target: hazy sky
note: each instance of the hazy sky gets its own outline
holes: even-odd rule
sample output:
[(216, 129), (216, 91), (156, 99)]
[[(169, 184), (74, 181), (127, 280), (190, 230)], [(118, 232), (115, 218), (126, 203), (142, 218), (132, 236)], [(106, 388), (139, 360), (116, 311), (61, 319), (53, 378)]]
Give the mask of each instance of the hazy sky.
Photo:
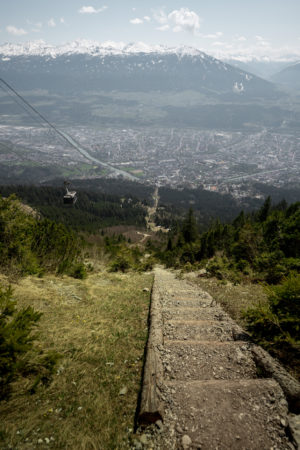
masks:
[(300, 57), (300, 0), (164, 0), (110, 0), (106, 1), (94, 0), (0, 0), (1, 11), (0, 18), (0, 43), (10, 42), (17, 43), (41, 39), (50, 44), (59, 44), (79, 39), (95, 40), (100, 42), (111, 41), (122, 41), (126, 43), (141, 41), (148, 44), (189, 45), (199, 48), (208, 53), (217, 56), (233, 55), (243, 57), (254, 55), (276, 59), (292, 54)]

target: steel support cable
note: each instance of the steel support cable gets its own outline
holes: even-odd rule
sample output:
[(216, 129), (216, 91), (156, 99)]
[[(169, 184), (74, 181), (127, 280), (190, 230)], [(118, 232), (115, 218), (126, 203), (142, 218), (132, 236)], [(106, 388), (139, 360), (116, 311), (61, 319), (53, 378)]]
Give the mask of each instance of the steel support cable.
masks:
[(34, 107), (24, 98), (11, 86), (7, 83), (4, 79), (0, 78), (0, 82), (1, 82), (11, 91), (19, 98), (36, 114), (52, 129), (62, 138), (70, 145), (77, 150), (77, 148), (65, 137), (63, 133), (62, 133), (50, 122)]
[[(19, 106), (36, 122), (40, 125), (44, 126), (44, 127), (46, 126), (45, 123), (38, 121), (38, 120), (35, 114), (34, 116), (31, 111), (25, 107), (24, 102), (19, 101), (18, 96), (16, 99), (16, 96), (9, 90), (5, 87), (1, 86), (1, 84), (0, 83), (0, 88), (15, 101), (15, 103)], [(0, 81), (2, 81), (1, 79)]]

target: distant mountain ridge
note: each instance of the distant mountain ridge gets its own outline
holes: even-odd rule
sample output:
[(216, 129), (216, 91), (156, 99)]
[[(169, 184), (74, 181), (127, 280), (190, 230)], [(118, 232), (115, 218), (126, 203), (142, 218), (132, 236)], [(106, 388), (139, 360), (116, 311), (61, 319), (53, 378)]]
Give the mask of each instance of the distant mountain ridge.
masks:
[(272, 81), (279, 83), (291, 89), (300, 89), (300, 61), (297, 62), (287, 67), (276, 74), (272, 77)]
[(25, 44), (5, 44), (0, 47), (0, 74), (10, 80), (20, 89), (33, 89), (40, 88), (52, 91), (64, 92), (90, 90), (99, 90), (108, 91), (117, 90), (144, 91), (159, 90), (163, 91), (178, 90), (196, 90), (214, 98), (219, 95), (225, 95), (235, 98), (242, 96), (247, 98), (268, 97), (276, 95), (274, 86), (270, 83), (244, 71), (214, 58), (192, 47), (169, 47), (160, 45), (150, 46), (141, 43), (133, 44), (122, 44), (106, 43), (102, 45), (88, 41), (79, 41), (55, 47), (41, 41)]
[(151, 53), (170, 54), (176, 54), (179, 56), (187, 55), (194, 56), (201, 56), (206, 57), (205, 53), (193, 47), (187, 46), (183, 46), (171, 47), (163, 45), (150, 45), (140, 42), (126, 44), (122, 42), (117, 43), (110, 41), (102, 43), (88, 40), (76, 40), (72, 42), (54, 46), (46, 43), (42, 40), (30, 41), (26, 43), (15, 44), (7, 43), (0, 45), (0, 54), (8, 57), (13, 56), (49, 56), (53, 58), (64, 55), (85, 54), (92, 56), (123, 55), (142, 53), (151, 54)]

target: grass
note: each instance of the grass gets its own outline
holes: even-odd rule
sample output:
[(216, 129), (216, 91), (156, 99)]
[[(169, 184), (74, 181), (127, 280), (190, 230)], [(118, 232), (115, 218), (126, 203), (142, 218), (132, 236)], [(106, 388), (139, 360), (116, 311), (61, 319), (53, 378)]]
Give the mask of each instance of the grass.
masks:
[(201, 278), (193, 276), (192, 277), (187, 274), (186, 277), (206, 291), (219, 303), (220, 303), (226, 312), (239, 324), (244, 327), (246, 322), (243, 319), (243, 312), (250, 307), (256, 306), (260, 303), (266, 303), (268, 302), (266, 294), (262, 285), (247, 283), (247, 282), (235, 285), (228, 281), (226, 282), (218, 280), (215, 278)]
[[(143, 357), (147, 336), (147, 322), (150, 294), (143, 291), (144, 287), (151, 288), (153, 278), (151, 274), (108, 274), (104, 272), (92, 274), (84, 281), (66, 277), (46, 276), (40, 279), (35, 277), (22, 278), (14, 287), (14, 297), (20, 306), (32, 305), (36, 309), (43, 312), (39, 327), (40, 333), (37, 345), (44, 350), (54, 350), (62, 354), (50, 386), (39, 385), (34, 394), (28, 393), (35, 380), (24, 379), (15, 383), (12, 397), (9, 401), (0, 403), (0, 448), (11, 449), (55, 448), (60, 449), (116, 449), (129, 447), (129, 437), (133, 430), (138, 397), (140, 388)], [(123, 387), (126, 395), (119, 395)]]

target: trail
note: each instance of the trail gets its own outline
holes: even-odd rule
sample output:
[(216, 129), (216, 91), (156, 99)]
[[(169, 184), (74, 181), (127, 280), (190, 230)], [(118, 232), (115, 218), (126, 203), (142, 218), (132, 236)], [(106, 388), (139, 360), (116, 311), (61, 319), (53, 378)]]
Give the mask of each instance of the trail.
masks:
[(149, 229), (154, 232), (160, 231), (160, 230), (164, 232), (168, 232), (169, 230), (163, 227), (159, 226), (156, 225), (154, 219), (155, 221), (155, 215), (158, 207), (159, 199), (159, 190), (158, 186), (156, 186), (153, 195), (153, 199), (154, 203), (152, 207), (148, 207), (148, 211), (146, 219), (147, 227)]
[(208, 293), (183, 280), (176, 279), (174, 274), (162, 268), (156, 268), (152, 299), (151, 326), (147, 354), (140, 418), (141, 422), (154, 421), (161, 416), (164, 423), (159, 422), (159, 432), (145, 432), (150, 444), (145, 448), (166, 449), (239, 450), (294, 449), (287, 433), (288, 415), (288, 405), (282, 390), (278, 383), (272, 378), (258, 378), (253, 352), (256, 347), (248, 340), (244, 332), (223, 310)]

